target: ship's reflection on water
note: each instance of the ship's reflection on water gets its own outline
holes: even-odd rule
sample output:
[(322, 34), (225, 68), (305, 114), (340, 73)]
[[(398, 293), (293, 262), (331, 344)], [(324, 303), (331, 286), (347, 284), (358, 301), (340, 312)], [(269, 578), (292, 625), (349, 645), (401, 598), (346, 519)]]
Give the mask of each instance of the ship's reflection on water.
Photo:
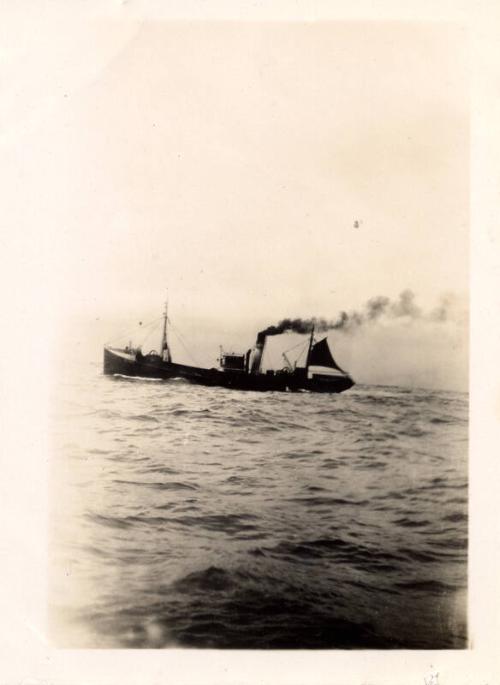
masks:
[(467, 396), (456, 393), (358, 385), (343, 395), (252, 393), (193, 386), (180, 381), (154, 382), (103, 377), (97, 367), (83, 369), (59, 389), (54, 425), (51, 610), (54, 640), (61, 647), (89, 647), (350, 648), (464, 648), (466, 643), (467, 500)]

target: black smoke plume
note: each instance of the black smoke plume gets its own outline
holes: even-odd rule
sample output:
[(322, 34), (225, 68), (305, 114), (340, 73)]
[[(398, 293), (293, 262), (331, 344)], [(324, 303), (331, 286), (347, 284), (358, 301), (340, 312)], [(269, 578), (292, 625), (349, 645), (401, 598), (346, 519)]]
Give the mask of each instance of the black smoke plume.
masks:
[(366, 324), (372, 323), (381, 319), (395, 319), (405, 317), (412, 320), (417, 320), (423, 318), (434, 321), (443, 322), (449, 320), (454, 303), (454, 298), (450, 295), (443, 296), (439, 306), (428, 314), (424, 314), (415, 301), (415, 295), (410, 289), (402, 291), (396, 301), (384, 296), (374, 297), (368, 300), (361, 311), (341, 311), (335, 319), (318, 318), (314, 317), (309, 319), (295, 318), (285, 318), (278, 323), (259, 332), (257, 339), (257, 344), (262, 344), (266, 336), (278, 335), (288, 331), (305, 334), (310, 333), (313, 327), (318, 332), (326, 332), (332, 330), (351, 332)]
[(455, 295), (451, 293), (447, 293), (441, 296), (439, 304), (430, 314), (430, 318), (434, 321), (441, 322), (446, 322), (456, 314), (457, 303), (457, 299)]

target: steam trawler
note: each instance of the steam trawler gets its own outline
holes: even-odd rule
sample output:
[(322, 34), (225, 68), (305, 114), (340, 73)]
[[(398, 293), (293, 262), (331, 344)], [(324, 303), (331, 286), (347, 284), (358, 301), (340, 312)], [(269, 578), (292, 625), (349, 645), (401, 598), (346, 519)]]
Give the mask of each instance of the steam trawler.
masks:
[(172, 359), (168, 339), (168, 310), (166, 304), (163, 316), (163, 324), (160, 351), (152, 350), (144, 355), (141, 348), (130, 345), (120, 348), (104, 345), (104, 374), (168, 380), (175, 378), (180, 378), (195, 384), (243, 390), (262, 391), (304, 391), (330, 393), (339, 393), (353, 386), (354, 382), (350, 375), (339, 367), (332, 356), (326, 336), (318, 341), (315, 340), (313, 326), (308, 339), (304, 366), (290, 363), (286, 353), (282, 355), (285, 361), (284, 367), (279, 370), (262, 370), (262, 361), (267, 335), (267, 331), (261, 331), (257, 336), (255, 346), (243, 354), (221, 351), (218, 368), (205, 368), (176, 363)]

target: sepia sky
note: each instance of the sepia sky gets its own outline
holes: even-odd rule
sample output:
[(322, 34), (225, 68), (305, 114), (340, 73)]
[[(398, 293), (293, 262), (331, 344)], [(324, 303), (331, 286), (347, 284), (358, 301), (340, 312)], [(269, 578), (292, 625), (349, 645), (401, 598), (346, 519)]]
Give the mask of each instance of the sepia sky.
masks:
[[(474, 679), (492, 683), (497, 669), (497, 510), (498, 383), (493, 372), (498, 346), (498, 83), (498, 10), (495, 3), (371, 2), (340, 3), (335, 0), (278, 0), (274, 4), (231, 0), (165, 2), (158, 0), (89, 0), (79, 2), (18, 0), (2, 4), (0, 143), (2, 283), (4, 336), (9, 353), (3, 355), (4, 468), (3, 473), (6, 530), (4, 639), (8, 655), (1, 664), (6, 676), (99, 681), (104, 673), (117, 673), (116, 654), (59, 653), (44, 644), (46, 536), (44, 526), (46, 466), (51, 461), (47, 438), (47, 394), (54, 380), (46, 359), (55, 317), (88, 320), (156, 316), (169, 286), (172, 310), (213, 318), (216, 331), (222, 319), (229, 331), (240, 316), (249, 332), (289, 314), (335, 316), (339, 309), (357, 308), (371, 295), (395, 296), (405, 288), (413, 288), (423, 309), (432, 309), (441, 291), (467, 292), (468, 102), (467, 48), (472, 62), (473, 237), (471, 407), (470, 639), (476, 649), (433, 656), (421, 653), (347, 655), (316, 652), (312, 661), (291, 653), (287, 669), (277, 653), (265, 660), (208, 654), (195, 664), (202, 677), (191, 676), (189, 653), (147, 655), (123, 653), (120, 680), (131, 683), (138, 670), (156, 677), (164, 669), (197, 682), (327, 680), (332, 672), (345, 683), (401, 681), (409, 676), (422, 683), (434, 667), (460, 684)], [(382, 327), (356, 339), (365, 366), (400, 355), (413, 355), (416, 384), (428, 350), (433, 349), (440, 367), (457, 359), (437, 323), (432, 330), (393, 328), (387, 338)], [(182, 36), (191, 26), (147, 22), (153, 4), (165, 16), (213, 16), (213, 6), (226, 8), (219, 15), (286, 18), (349, 17), (372, 19), (372, 23), (227, 26), (227, 40), (211, 38), (223, 25), (198, 25), (198, 38)], [(94, 359), (100, 359), (103, 336), (94, 330)], [(337, 361), (356, 374), (356, 368), (341, 353)], [(229, 34), (240, 28), (248, 36), (230, 40)], [(273, 243), (263, 241), (272, 218)], [(73, 345), (67, 352), (76, 359), (82, 349)], [(328, 52), (335, 57), (331, 65), (319, 59)], [(463, 23), (464, 29), (442, 23), (443, 19)], [(317, 241), (303, 239), (308, 228)], [(363, 224), (352, 230), (355, 215)], [(245, 82), (237, 70), (253, 76)]]
[(10, 58), (2, 116), (5, 203), (3, 218), (8, 231), (17, 231), (20, 258), (32, 261), (39, 279), (50, 286), (50, 303), (62, 316), (109, 323), (94, 334), (96, 342), (118, 322), (147, 320), (160, 315), (168, 287), (172, 317), (193, 335), (235, 340), (283, 317), (336, 316), (340, 310), (359, 309), (369, 298), (380, 295), (396, 298), (405, 288), (413, 291), (420, 306), (429, 311), (446, 292), (466, 299), (468, 278), (468, 89), (465, 34), (455, 25), (382, 22), (237, 23), (233, 22), (101, 22), (66, 31), (54, 25), (54, 44), (39, 44), (35, 30), (5, 41)]
[(30, 196), (16, 197), (15, 175), (6, 181), (11, 187), (10, 203), (30, 222), (40, 221), (59, 257), (49, 270), (65, 288), (65, 304), (88, 313), (158, 310), (168, 286), (173, 302), (212, 317), (276, 317), (290, 315), (331, 315), (381, 293), (392, 297), (408, 287), (430, 305), (443, 290), (465, 292), (467, 283), (468, 189), (468, 108), (464, 36), (457, 27), (390, 23), (299, 23), (295, 24), (159, 23), (123, 26), (110, 24), (80, 37), (92, 43), (91, 65), (86, 65), (77, 40), (50, 58), (59, 66), (45, 85), (42, 57), (39, 112), (16, 103), (28, 123), (30, 167), (13, 152), (12, 164), (46, 214), (30, 217)]

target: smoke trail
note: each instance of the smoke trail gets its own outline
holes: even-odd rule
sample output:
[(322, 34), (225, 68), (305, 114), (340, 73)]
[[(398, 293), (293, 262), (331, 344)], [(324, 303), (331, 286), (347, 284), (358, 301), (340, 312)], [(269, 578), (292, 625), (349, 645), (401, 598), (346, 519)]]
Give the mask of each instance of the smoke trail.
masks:
[(456, 299), (452, 294), (443, 295), (437, 308), (428, 313), (424, 313), (420, 307), (416, 304), (415, 295), (410, 289), (403, 290), (395, 301), (385, 296), (377, 296), (369, 299), (361, 311), (341, 311), (335, 319), (329, 319), (312, 317), (308, 319), (296, 318), (284, 318), (278, 324), (270, 326), (258, 334), (258, 341), (262, 342), (266, 336), (278, 335), (288, 331), (299, 333), (308, 333), (314, 328), (318, 332), (326, 332), (332, 330), (347, 332), (352, 332), (363, 326), (384, 319), (390, 320), (397, 319), (419, 320), (424, 319), (437, 322), (444, 322), (456, 317), (457, 313), (455, 309)]
[(429, 317), (432, 321), (445, 322), (452, 319), (456, 319), (459, 314), (457, 310), (458, 306), (457, 296), (452, 293), (446, 293), (441, 296), (439, 305), (430, 313)]
[(390, 298), (383, 296), (377, 296), (379, 297), (372, 298), (366, 303), (367, 317), (370, 320), (375, 320), (384, 314), (385, 314), (390, 304)]
[(421, 318), (420, 317), (422, 313), (419, 307), (415, 303), (415, 295), (411, 290), (407, 289), (402, 292), (399, 297), (399, 300), (391, 305), (391, 312), (394, 318), (407, 316), (413, 319)]

